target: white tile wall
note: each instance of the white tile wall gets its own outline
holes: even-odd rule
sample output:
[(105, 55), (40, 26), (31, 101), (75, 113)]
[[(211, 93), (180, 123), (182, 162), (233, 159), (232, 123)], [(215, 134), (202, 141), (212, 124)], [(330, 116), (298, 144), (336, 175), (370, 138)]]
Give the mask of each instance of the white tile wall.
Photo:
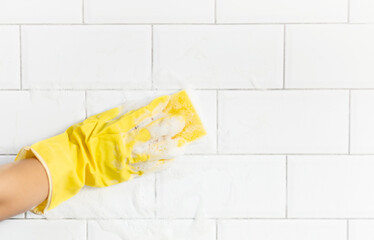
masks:
[(52, 238), (57, 240), (76, 239), (86, 239), (86, 225), (85, 221), (73, 220), (45, 221), (47, 220), (7, 220), (0, 223), (0, 231), (2, 239), (19, 239), (42, 240), (48, 240)]
[(374, 25), (349, 25), (345, 24), (329, 25), (290, 25), (286, 27), (286, 60), (285, 85), (289, 88), (374, 88), (374, 69), (372, 64), (374, 61)]
[(294, 240), (304, 239), (333, 240), (346, 240), (347, 234), (346, 225), (347, 225), (345, 221), (331, 220), (249, 220), (227, 220), (223, 221), (220, 221), (218, 227), (218, 240), (229, 240), (233, 239), (240, 240), (254, 239), (259, 240), (281, 239)]
[(82, 2), (74, 0), (2, 0), (0, 3), (0, 23), (8, 23), (10, 24), (17, 23), (78, 23), (82, 22)]
[(371, 187), (374, 180), (374, 156), (336, 156), (326, 155), (324, 156), (288, 156), (288, 216), (294, 218), (374, 218), (374, 206), (372, 203), (374, 200), (374, 188)]
[(348, 153), (348, 129), (349, 95), (348, 91), (323, 91), (220, 91), (219, 96), (219, 114), (218, 118), (219, 124), (219, 151), (223, 153)]
[(364, 153), (374, 153), (374, 113), (372, 110), (372, 104), (374, 101), (374, 91), (363, 90), (361, 91), (352, 91), (351, 94), (351, 149), (351, 153), (361, 154)]
[(190, 239), (199, 240), (216, 240), (216, 225), (215, 221), (209, 220), (200, 220), (196, 221), (188, 220), (135, 220), (131, 221), (125, 220), (113, 220), (107, 221), (100, 220), (96, 221), (88, 221), (88, 239), (93, 240), (100, 240), (104, 239), (119, 240), (129, 239), (134, 240), (173, 240), (171, 239), (186, 240)]
[(273, 239), (284, 240), (366, 240), (374, 238), (374, 176), (374, 116), (373, 112), (374, 94), (374, 3), (370, 0), (188, 0), (137, 0), (77, 0), (2, 0), (0, 4), (0, 164), (12, 162), (21, 147), (58, 134), (85, 118), (131, 100), (149, 98), (187, 87), (208, 132), (207, 137), (189, 147), (185, 157), (179, 158), (163, 171), (103, 189), (85, 188), (77, 195), (45, 215), (22, 214), (0, 223), (0, 239), (61, 239), (94, 240), (98, 239), (185, 240)]
[(366, 240), (373, 239), (374, 237), (374, 221), (372, 220), (352, 220), (350, 221), (349, 222), (349, 239), (352, 240)]
[(374, 21), (374, 17), (373, 13), (374, 9), (374, 1), (370, 0), (351, 0), (350, 3), (350, 21), (356, 23), (373, 23)]
[(217, 0), (217, 18), (218, 22), (233, 23), (241, 22), (256, 23), (275, 23), (279, 22), (288, 23), (297, 22), (295, 23), (316, 22), (345, 22), (347, 19), (348, 5), (347, 7), (348, 1), (336, 0), (316, 0), (312, 1), (306, 0), (264, 0), (258, 1), (236, 0)]
[(269, 217), (280, 218), (285, 216), (285, 156), (191, 156), (179, 159), (168, 169), (159, 175), (157, 181), (157, 216), (168, 218), (178, 217), (183, 218), (192, 218), (198, 216), (202, 216), (210, 218), (237, 218), (260, 217)]
[(193, 26), (154, 26), (154, 65), (153, 74), (155, 88), (170, 89), (185, 87), (192, 88), (281, 88), (283, 83), (283, 26)]
[(214, 22), (214, 0), (183, 0), (179, 1), (167, 0), (161, 0), (157, 1), (149, 0), (139, 0), (135, 1), (127, 0), (109, 0), (105, 1), (97, 0), (85, 0), (85, 22), (102, 23), (210, 23)]
[(20, 89), (20, 57), (19, 27), (15, 26), (0, 26), (0, 40), (1, 38), (0, 45), (0, 89)]
[(151, 68), (151, 26), (79, 26), (28, 26), (22, 27), (22, 52), (23, 56), (22, 67), (23, 87), (27, 89), (84, 89), (107, 88), (146, 88), (151, 86), (150, 72)]

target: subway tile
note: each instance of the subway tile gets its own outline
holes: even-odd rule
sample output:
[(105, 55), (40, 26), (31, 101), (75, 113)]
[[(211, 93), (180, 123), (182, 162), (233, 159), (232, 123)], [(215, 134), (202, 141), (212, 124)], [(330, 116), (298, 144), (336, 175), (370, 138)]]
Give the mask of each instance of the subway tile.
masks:
[[(193, 143), (186, 148), (186, 153), (215, 153), (216, 151), (217, 124), (216, 119), (216, 92), (207, 90), (205, 91), (194, 91), (188, 90), (188, 93), (208, 133), (205, 137)], [(124, 104), (126, 105), (126, 100), (130, 104), (134, 101), (142, 102), (146, 99), (148, 99), (165, 94), (171, 94), (176, 91), (87, 91), (87, 112), (88, 116), (96, 114), (114, 107)]]
[(27, 218), (40, 218), (53, 219), (68, 218), (77, 219), (96, 218), (100, 219), (123, 218), (153, 218), (155, 210), (155, 178), (154, 174), (148, 174), (132, 180), (104, 188), (97, 188), (85, 186), (79, 193), (61, 204), (52, 210), (48, 211), (43, 215), (37, 215), (30, 212), (27, 213)]
[(82, 2), (74, 0), (2, 0), (0, 3), (0, 23), (70, 23), (82, 23)]
[(185, 26), (154, 26), (154, 65), (153, 72), (154, 86), (159, 89), (192, 88), (207, 88), (211, 89), (234, 88), (281, 88), (283, 83), (283, 26), (269, 25), (262, 25), (248, 26), (243, 25), (219, 26)]
[(351, 94), (351, 141), (350, 145), (351, 149), (351, 153), (374, 153), (374, 114), (372, 110), (372, 104), (374, 101), (374, 91), (352, 91)]
[(336, 0), (324, 1), (326, 0), (316, 0), (312, 1), (304, 0), (273, 0), (257, 1), (235, 0), (217, 0), (217, 21), (220, 23), (273, 23), (294, 23), (317, 22), (347, 22), (347, 12), (348, 6), (346, 1)]
[(350, 22), (357, 23), (373, 23), (374, 21), (374, 14), (373, 16), (374, 8), (374, 1), (370, 0), (350, 0)]
[(107, 1), (93, 0), (85, 0), (85, 22), (96, 23), (214, 23), (214, 0), (183, 0), (181, 1), (165, 0), (154, 1), (150, 0), (140, 0), (136, 1), (124, 0), (111, 0)]
[(219, 93), (218, 111), (219, 115), (219, 130), (218, 134), (219, 142), (219, 152), (224, 153), (348, 153), (348, 125), (349, 95), (348, 91), (303, 91), (223, 91)]
[(151, 65), (151, 26), (91, 26), (30, 26), (22, 27), (22, 47), (23, 55), (22, 66), (23, 86), (27, 89), (98, 89), (105, 88), (124, 89), (128, 88), (135, 89), (150, 87), (151, 81), (150, 77)]
[(168, 239), (189, 240), (216, 240), (216, 225), (214, 220), (197, 219), (196, 221), (190, 220), (106, 220), (88, 221), (88, 240), (98, 240), (105, 239), (120, 240), (124, 239), (139, 240), (164, 240)]
[[(20, 88), (20, 53), (19, 32), (19, 28), (16, 26), (1, 26), (0, 29), (0, 89), (16, 89)], [(1, 2), (0, 4), (0, 13), (1, 11)]]
[(233, 239), (238, 240), (249, 240), (247, 239), (266, 240), (272, 239), (285, 240), (315, 239), (322, 240), (346, 240), (346, 221), (334, 220), (228, 220), (224, 221), (219, 221), (218, 230), (218, 240), (229, 240)]
[[(0, 166), (4, 164), (12, 163), (14, 160), (15, 156), (0, 156)], [(12, 217), (10, 218), (24, 218), (25, 216), (25, 214), (23, 213), (21, 214), (19, 214)], [(1, 230), (0, 232), (0, 237), (1, 235)], [(0, 225), (1, 227), (1, 222)]]
[(286, 88), (374, 88), (374, 69), (371, 63), (374, 62), (374, 25), (360, 25), (356, 24), (350, 25), (345, 24), (337, 25), (291, 25), (287, 26), (286, 35), (286, 63), (285, 84)]
[(285, 156), (220, 156), (187, 156), (177, 160), (168, 168), (158, 174), (157, 179), (157, 217), (166, 218), (188, 218), (195, 217), (218, 218), (246, 218), (250, 217), (267, 218), (280, 218), (285, 216)]
[(370, 218), (374, 217), (374, 207), (372, 203), (374, 200), (374, 191), (372, 185), (374, 178), (372, 173), (374, 170), (374, 156), (337, 156), (327, 155), (325, 156), (288, 156), (288, 216), (292, 218)]
[(374, 239), (374, 220), (350, 220), (349, 223), (349, 235), (348, 239), (351, 240), (369, 240)]
[(0, 130), (0, 154), (17, 154), (21, 147), (29, 145), (64, 132), (67, 128), (76, 123), (83, 121), (85, 116), (84, 103), (84, 92), (78, 91), (72, 91), (68, 92), (60, 91), (0, 91), (0, 108), (2, 111), (2, 116)]
[(52, 239), (56, 240), (79, 239), (86, 239), (86, 225), (85, 221), (69, 220), (50, 221), (42, 220), (8, 220), (0, 222), (0, 233), (1, 239), (17, 239), (40, 240), (48, 240)]

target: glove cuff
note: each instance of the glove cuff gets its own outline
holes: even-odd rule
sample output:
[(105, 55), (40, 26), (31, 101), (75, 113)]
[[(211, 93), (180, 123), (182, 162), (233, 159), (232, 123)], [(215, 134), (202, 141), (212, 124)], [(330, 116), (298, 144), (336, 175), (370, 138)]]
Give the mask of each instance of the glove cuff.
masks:
[(38, 159), (44, 168), (46, 172), (48, 177), (48, 181), (49, 189), (47, 198), (41, 203), (38, 205), (33, 207), (30, 211), (36, 214), (41, 215), (45, 213), (45, 212), (49, 207), (51, 202), (52, 196), (52, 179), (51, 174), (47, 165), (43, 158), (40, 154), (31, 147), (30, 146), (26, 146), (26, 147), (21, 148), (14, 161), (17, 161), (30, 158), (34, 158)]
[(66, 132), (41, 141), (34, 144), (29, 147), (24, 147), (15, 158), (15, 161), (26, 158), (35, 157), (40, 161), (46, 170), (47, 174), (48, 174), (49, 188), (48, 198), (40, 204), (32, 209), (32, 212), (38, 214), (44, 214), (46, 210), (50, 210), (77, 194), (84, 185), (86, 161), (81, 155), (79, 150), (80, 148), (76, 144), (69, 142), (72, 140)]

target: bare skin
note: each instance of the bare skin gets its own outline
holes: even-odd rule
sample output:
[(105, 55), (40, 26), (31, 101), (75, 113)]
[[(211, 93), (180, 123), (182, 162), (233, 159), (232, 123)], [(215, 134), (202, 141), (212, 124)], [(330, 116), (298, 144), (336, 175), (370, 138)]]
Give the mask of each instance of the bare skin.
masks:
[(27, 211), (44, 201), (48, 195), (49, 187), (48, 178), (44, 168), (40, 162), (35, 158), (30, 158), (7, 164), (0, 165), (0, 221), (10, 217)]

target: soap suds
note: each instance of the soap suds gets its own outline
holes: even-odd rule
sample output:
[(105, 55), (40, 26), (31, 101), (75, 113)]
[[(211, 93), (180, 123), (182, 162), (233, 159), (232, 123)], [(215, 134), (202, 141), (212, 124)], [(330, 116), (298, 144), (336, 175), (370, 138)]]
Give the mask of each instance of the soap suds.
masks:
[(95, 224), (95, 230), (98, 236), (108, 238), (122, 240), (197, 240), (202, 240), (209, 236), (215, 232), (215, 222), (206, 218), (206, 215), (204, 209), (204, 204), (201, 197), (199, 202), (199, 204), (196, 210), (195, 217), (189, 220), (168, 220), (164, 219), (134, 220), (106, 221), (96, 221), (92, 223)]
[(211, 220), (206, 219), (176, 220), (167, 220), (163, 219), (153, 220), (123, 220), (112, 223), (109, 221), (96, 221), (97, 226), (96, 230), (99, 236), (112, 239), (125, 240), (202, 240), (211, 235), (215, 230), (215, 223)]
[(148, 172), (160, 170), (164, 166), (166, 161), (158, 161), (161, 160), (167, 160), (176, 158), (184, 153), (184, 147), (179, 147), (179, 138), (173, 139), (176, 134), (183, 130), (185, 123), (182, 117), (177, 116), (175, 117), (167, 117), (161, 118), (157, 120), (145, 128), (150, 132), (151, 139), (145, 142), (140, 141), (135, 144), (133, 150), (133, 154), (138, 155), (136, 154), (142, 155), (146, 154), (149, 155), (149, 160), (130, 164), (134, 169), (135, 171)]

